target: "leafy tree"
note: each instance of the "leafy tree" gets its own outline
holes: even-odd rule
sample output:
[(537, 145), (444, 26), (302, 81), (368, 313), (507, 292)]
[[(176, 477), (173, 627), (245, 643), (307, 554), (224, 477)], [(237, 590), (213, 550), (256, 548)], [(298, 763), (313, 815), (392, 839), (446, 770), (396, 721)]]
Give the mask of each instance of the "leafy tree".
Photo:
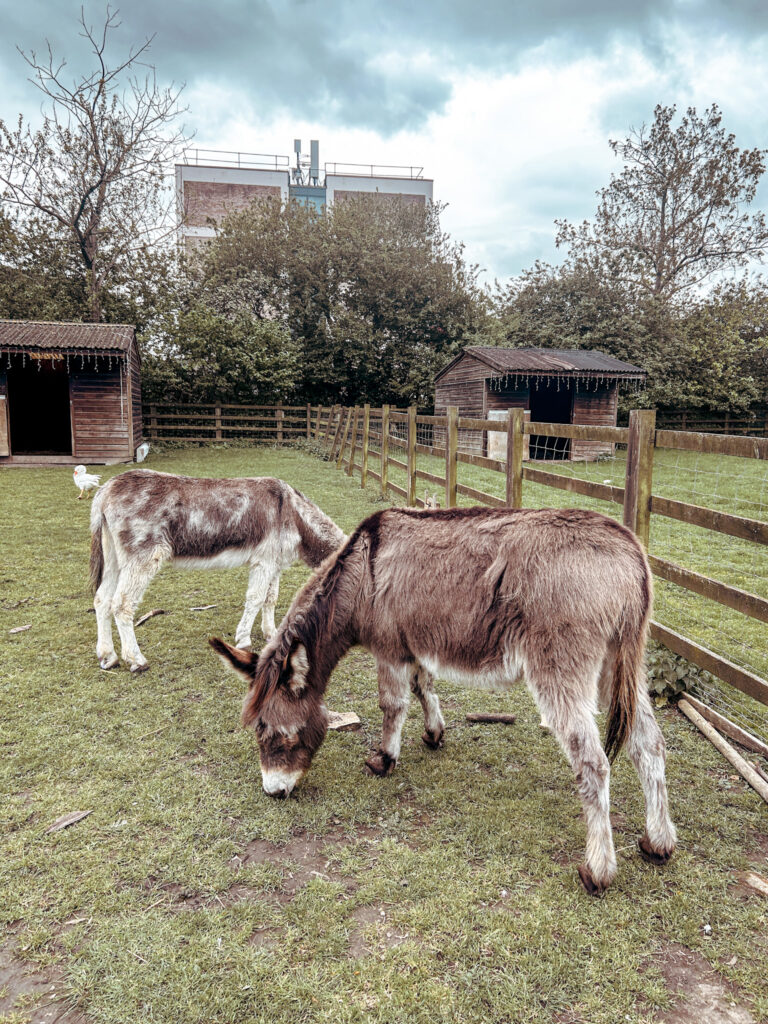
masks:
[(225, 221), (218, 236), (202, 254), (198, 270), (199, 294), (209, 307), (230, 318), (241, 312), (282, 324), (302, 352), (294, 384), (294, 397), (315, 402), (413, 402), (431, 404), (433, 375), (454, 352), (475, 320), (477, 305), (476, 271), (464, 264), (463, 250), (440, 231), (439, 207), (410, 205), (390, 196), (361, 196), (344, 200), (322, 213), (293, 202), (259, 201)]
[(599, 203), (594, 221), (577, 226), (558, 220), (557, 245), (567, 246), (571, 259), (632, 284), (642, 295), (666, 302), (707, 279), (713, 273), (741, 267), (768, 251), (768, 227), (762, 212), (747, 213), (765, 168), (765, 150), (737, 148), (734, 136), (724, 130), (719, 108), (713, 104), (701, 117), (691, 107), (674, 128), (675, 106), (656, 105), (653, 124), (633, 131), (624, 141), (611, 141), (612, 151), (624, 160), (624, 167), (599, 194)]
[(293, 389), (299, 355), (297, 347), (284, 328), (274, 321), (261, 320), (245, 312), (229, 317), (223, 316), (204, 304), (192, 301), (186, 310), (169, 312), (159, 320), (145, 345), (142, 369), (143, 394), (146, 400), (212, 402), (223, 399), (238, 403), (270, 404), (283, 399)]
[(171, 195), (165, 185), (165, 168), (183, 144), (183, 134), (173, 126), (181, 111), (178, 104), (180, 89), (158, 87), (152, 68), (143, 78), (137, 74), (152, 40), (130, 50), (124, 58), (111, 64), (106, 55), (109, 34), (120, 25), (108, 7), (104, 24), (99, 32), (88, 26), (81, 12), (80, 25), (93, 54), (93, 68), (70, 85), (65, 77), (65, 62), (55, 58), (49, 44), (46, 57), (39, 59), (34, 52), (22, 55), (33, 72), (33, 81), (49, 102), (40, 127), (36, 130), (19, 118), (14, 128), (0, 120), (0, 199), (32, 218), (33, 226), (48, 224), (66, 250), (68, 262), (74, 255), (82, 268), (87, 294), (87, 317), (96, 322), (105, 316), (104, 292), (115, 278), (126, 278), (137, 255), (148, 252), (169, 229), (166, 216)]

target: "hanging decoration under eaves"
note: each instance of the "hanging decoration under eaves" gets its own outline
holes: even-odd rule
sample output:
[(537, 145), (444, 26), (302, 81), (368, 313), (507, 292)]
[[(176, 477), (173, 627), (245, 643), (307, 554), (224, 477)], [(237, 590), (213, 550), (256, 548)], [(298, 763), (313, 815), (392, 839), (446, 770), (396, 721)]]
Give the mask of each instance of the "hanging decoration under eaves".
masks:
[(562, 389), (569, 389), (575, 386), (577, 391), (593, 392), (616, 385), (623, 391), (639, 392), (642, 388), (644, 383), (642, 379), (634, 377), (620, 377), (616, 375), (593, 373), (582, 375), (571, 373), (544, 373), (508, 372), (488, 378), (490, 390), (498, 392), (524, 388), (538, 390), (555, 384), (558, 392)]
[(119, 368), (121, 373), (126, 363), (126, 354), (118, 352), (66, 351), (34, 350), (21, 349), (23, 350), (0, 350), (0, 367), (7, 370), (15, 367), (25, 369), (29, 361), (40, 370), (43, 363), (48, 362), (55, 367), (58, 363), (65, 372), (90, 370), (97, 372), (110, 372)]

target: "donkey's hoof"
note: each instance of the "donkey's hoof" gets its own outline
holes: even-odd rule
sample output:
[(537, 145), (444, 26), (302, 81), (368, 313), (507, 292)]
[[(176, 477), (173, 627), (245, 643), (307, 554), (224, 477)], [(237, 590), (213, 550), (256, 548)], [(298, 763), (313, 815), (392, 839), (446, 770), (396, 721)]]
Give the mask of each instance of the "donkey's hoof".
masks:
[(116, 654), (106, 656), (99, 658), (99, 665), (102, 670), (108, 670), (114, 668), (119, 664), (119, 660)]
[(647, 862), (656, 866), (663, 866), (668, 862), (672, 855), (673, 850), (665, 851), (666, 850), (658, 851), (653, 848), (647, 835), (645, 833), (638, 842), (639, 851), (643, 859)]
[(147, 671), (149, 668), (149, 664), (146, 662), (135, 662), (130, 665), (130, 672), (133, 674), (138, 674)]
[(583, 864), (578, 866), (578, 873), (582, 883), (587, 893), (592, 896), (598, 897), (602, 897), (606, 891), (607, 885), (598, 882), (594, 877), (587, 866)]
[(382, 750), (377, 750), (365, 763), (367, 769), (374, 775), (381, 777), (385, 777), (391, 774), (394, 769), (396, 764), (396, 760)]
[(425, 745), (433, 750), (441, 748), (444, 744), (444, 730), (441, 729), (439, 732), (429, 730), (425, 730), (422, 734), (421, 738)]

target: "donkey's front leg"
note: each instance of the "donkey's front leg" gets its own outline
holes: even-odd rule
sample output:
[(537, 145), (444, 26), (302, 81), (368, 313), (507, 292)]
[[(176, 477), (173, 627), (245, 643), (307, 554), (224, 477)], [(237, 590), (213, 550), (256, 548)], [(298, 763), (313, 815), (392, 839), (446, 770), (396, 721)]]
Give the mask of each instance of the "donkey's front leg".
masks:
[(267, 597), (272, 576), (265, 566), (260, 563), (251, 565), (243, 615), (236, 629), (235, 640), (235, 646), (242, 649), (251, 649), (251, 631), (257, 614), (264, 604)]
[(271, 639), (276, 633), (275, 618), (275, 608), (277, 603), (279, 592), (280, 573), (276, 572), (269, 584), (262, 610), (262, 631), (267, 640)]
[(394, 666), (379, 662), (378, 670), (379, 704), (383, 713), (383, 719), (381, 745), (366, 761), (367, 768), (374, 774), (384, 777), (392, 773), (400, 753), (402, 728), (406, 718), (410, 699), (410, 684), (413, 674), (413, 665), (407, 663)]
[(433, 689), (433, 677), (424, 667), (417, 663), (411, 677), (411, 689), (413, 693), (419, 700), (423, 709), (425, 724), (425, 730), (421, 737), (423, 742), (432, 749), (437, 749), (443, 746), (444, 740), (445, 723), (441, 712), (439, 700)]

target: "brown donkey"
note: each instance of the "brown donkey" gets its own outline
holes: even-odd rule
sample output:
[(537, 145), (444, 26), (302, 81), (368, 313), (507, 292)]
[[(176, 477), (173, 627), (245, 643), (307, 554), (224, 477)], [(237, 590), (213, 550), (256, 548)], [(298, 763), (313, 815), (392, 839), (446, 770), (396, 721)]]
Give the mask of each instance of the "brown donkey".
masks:
[[(574, 510), (497, 510), (473, 508), (423, 512), (392, 508), (367, 518), (296, 596), (276, 635), (258, 657), (213, 639), (212, 646), (251, 683), (243, 711), (243, 723), (254, 728), (259, 742), (263, 787), (270, 796), (286, 796), (308, 768), (326, 733), (325, 688), (334, 666), (352, 645), (361, 644), (376, 656), (383, 723), (381, 746), (366, 763), (375, 774), (387, 775), (396, 763), (411, 690), (421, 702), (425, 720), (424, 742), (432, 749), (443, 745), (444, 721), (431, 683), (434, 675), (464, 683), (505, 688), (522, 675), (575, 772), (586, 818), (586, 862), (578, 870), (587, 892), (600, 895), (615, 877), (616, 865), (609, 814), (609, 764), (625, 742), (641, 781), (646, 799), (646, 831), (640, 842), (641, 853), (656, 865), (668, 861), (677, 838), (667, 808), (664, 741), (653, 714), (645, 683), (643, 656), (652, 596), (650, 571), (644, 552), (630, 531), (598, 513)], [(598, 703), (608, 710), (604, 751), (594, 716)]]
[(347, 539), (345, 534), (320, 509), (287, 483), (273, 478), (198, 479), (138, 469), (117, 475), (98, 491), (91, 510), (91, 576), (98, 630), (97, 655), (101, 667), (108, 670), (119, 663), (113, 644), (111, 619), (114, 615), (122, 646), (122, 656), (134, 673), (149, 667), (137, 644), (133, 623), (134, 613), (151, 579), (166, 561), (191, 568), (226, 568), (249, 565), (250, 571), (244, 611), (236, 632), (236, 644), (250, 647), (252, 626), (258, 611), (262, 609), (262, 628), (267, 637), (275, 634), (274, 613), (281, 573), (299, 558), (315, 568)]

